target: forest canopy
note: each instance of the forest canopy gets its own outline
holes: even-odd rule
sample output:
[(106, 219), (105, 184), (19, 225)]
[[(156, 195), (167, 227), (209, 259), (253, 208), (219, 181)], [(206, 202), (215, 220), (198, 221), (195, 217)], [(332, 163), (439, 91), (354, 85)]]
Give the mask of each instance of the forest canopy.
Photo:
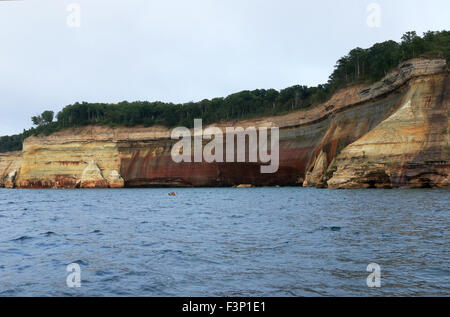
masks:
[(18, 135), (0, 137), (0, 152), (21, 150), (23, 140), (28, 136), (42, 133), (49, 134), (65, 128), (90, 125), (129, 126), (145, 125), (143, 126), (162, 125), (169, 127), (180, 126), (192, 127), (194, 118), (202, 118), (205, 125), (225, 120), (240, 120), (249, 118), (284, 114), (293, 111), (313, 107), (328, 100), (334, 92), (344, 87), (358, 83), (372, 83), (381, 79), (401, 62), (412, 58), (421, 57), (433, 58), (438, 57), (450, 60), (450, 31), (433, 32), (429, 31), (420, 36), (413, 32), (408, 32), (403, 35), (400, 43), (393, 41), (378, 43), (367, 49), (357, 48), (351, 50), (349, 54), (339, 59), (327, 83), (313, 87), (297, 85), (279, 91), (274, 89), (259, 89), (251, 91), (242, 91), (223, 98), (206, 99), (198, 102), (190, 102), (182, 104), (142, 101), (129, 102), (125, 101), (116, 104), (77, 102), (62, 109), (56, 116), (56, 122), (52, 111), (45, 111), (40, 115), (32, 117), (33, 127)]

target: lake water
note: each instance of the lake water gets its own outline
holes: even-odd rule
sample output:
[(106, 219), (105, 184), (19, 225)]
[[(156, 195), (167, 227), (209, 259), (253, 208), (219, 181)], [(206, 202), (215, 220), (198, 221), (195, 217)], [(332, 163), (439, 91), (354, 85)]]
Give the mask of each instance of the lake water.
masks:
[[(0, 190), (0, 296), (374, 296), (383, 295), (450, 296), (450, 209), (450, 190), (347, 190), (341, 191), (298, 188), (257, 188), (251, 189), (199, 188), (195, 189), (40, 190)], [(78, 263), (81, 269), (81, 288), (70, 288), (66, 285), (67, 267), (71, 263)], [(368, 288), (366, 281), (369, 273), (365, 270), (371, 262), (381, 266), (381, 288)], [(171, 191), (177, 191), (177, 197), (166, 196)]]

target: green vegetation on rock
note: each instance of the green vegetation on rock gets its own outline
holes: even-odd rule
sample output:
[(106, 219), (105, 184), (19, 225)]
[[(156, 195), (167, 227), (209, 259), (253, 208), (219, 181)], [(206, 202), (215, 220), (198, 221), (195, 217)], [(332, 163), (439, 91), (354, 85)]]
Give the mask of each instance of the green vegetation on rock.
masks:
[(334, 92), (344, 87), (358, 83), (372, 83), (381, 79), (401, 62), (416, 57), (438, 57), (450, 60), (450, 31), (434, 32), (426, 32), (422, 38), (414, 32), (409, 32), (404, 35), (401, 42), (389, 41), (378, 43), (367, 49), (358, 48), (354, 49), (347, 55), (338, 60), (334, 70), (326, 84), (310, 87), (297, 85), (278, 91), (274, 89), (261, 89), (236, 93), (223, 98), (206, 99), (198, 102), (190, 102), (182, 104), (143, 101), (129, 102), (125, 101), (115, 104), (77, 102), (64, 108), (57, 115), (54, 122), (54, 112), (46, 111), (39, 116), (32, 117), (32, 121), (35, 126), (19, 135), (0, 137), (0, 152), (22, 150), (22, 140), (31, 135), (49, 134), (62, 129), (90, 125), (130, 126), (145, 125), (143, 126), (162, 125), (169, 127), (180, 126), (192, 127), (194, 118), (202, 118), (205, 124), (213, 123), (225, 120), (239, 120), (263, 116), (278, 115), (298, 110), (313, 107), (328, 100)]

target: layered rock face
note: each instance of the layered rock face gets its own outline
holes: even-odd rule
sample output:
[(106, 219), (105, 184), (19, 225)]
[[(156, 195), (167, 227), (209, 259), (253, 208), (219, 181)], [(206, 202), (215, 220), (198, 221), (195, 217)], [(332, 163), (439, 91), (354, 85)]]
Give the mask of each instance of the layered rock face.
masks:
[(6, 167), (11, 158), (20, 154), (5, 154), (0, 157), (0, 171), (9, 181), (8, 185), (23, 188), (68, 188), (178, 186), (235, 186), (246, 184), (257, 186), (290, 185), (338, 188), (393, 187), (450, 187), (448, 177), (450, 156), (449, 149), (449, 74), (444, 60), (415, 59), (403, 64), (383, 80), (369, 87), (361, 85), (350, 87), (337, 92), (329, 101), (312, 109), (292, 113), (282, 116), (235, 122), (224, 122), (215, 125), (225, 131), (224, 127), (279, 127), (279, 170), (273, 174), (262, 174), (260, 170), (262, 163), (174, 163), (170, 152), (177, 141), (170, 138), (171, 131), (163, 127), (140, 127), (130, 128), (88, 127), (66, 130), (47, 136), (30, 137), (24, 142), (23, 159), (14, 160), (14, 168)]
[(355, 142), (346, 147), (335, 160), (333, 168), (337, 170), (328, 182), (328, 186), (334, 188), (389, 187), (449, 187), (450, 183), (449, 173), (450, 169), (449, 124), (449, 102), (450, 82), (447, 73), (437, 76), (414, 79), (409, 85), (408, 93), (403, 97), (400, 108), (371, 131)]
[(15, 182), (17, 175), (19, 172), (23, 161), (22, 154), (19, 150), (18, 152), (0, 153), (0, 187), (12, 188), (15, 186)]
[(103, 128), (97, 129), (81, 129), (63, 132), (44, 137), (31, 137), (25, 140), (23, 150), (23, 162), (19, 174), (16, 179), (16, 186), (20, 188), (67, 188), (124, 187), (123, 179), (117, 177), (120, 166), (120, 160), (117, 148), (117, 143), (113, 141), (113, 132)]

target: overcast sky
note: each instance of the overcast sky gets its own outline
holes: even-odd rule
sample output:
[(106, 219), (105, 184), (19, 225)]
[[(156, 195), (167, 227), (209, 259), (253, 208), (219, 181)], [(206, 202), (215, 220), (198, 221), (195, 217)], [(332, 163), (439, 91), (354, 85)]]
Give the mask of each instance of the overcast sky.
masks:
[[(221, 96), (247, 89), (270, 88), (282, 89), (296, 84), (315, 85), (326, 82), (337, 60), (354, 47), (368, 47), (377, 42), (392, 39), (398, 41), (406, 31), (415, 30), (420, 34), (428, 30), (449, 30), (450, 0), (388, 0), (382, 1), (348, 0), (271, 0), (24, 0), (20, 1), (0, 1), (0, 135), (18, 133), (31, 126), (30, 117), (45, 110), (59, 111), (66, 105), (79, 101), (98, 102), (110, 102), (142, 100), (176, 102), (194, 101)], [(378, 3), (381, 9), (381, 24), (376, 27), (375, 10), (366, 11), (370, 3)], [(79, 28), (77, 24), (77, 7), (81, 9)], [(72, 6), (70, 13), (67, 6), (73, 2), (80, 6)]]

